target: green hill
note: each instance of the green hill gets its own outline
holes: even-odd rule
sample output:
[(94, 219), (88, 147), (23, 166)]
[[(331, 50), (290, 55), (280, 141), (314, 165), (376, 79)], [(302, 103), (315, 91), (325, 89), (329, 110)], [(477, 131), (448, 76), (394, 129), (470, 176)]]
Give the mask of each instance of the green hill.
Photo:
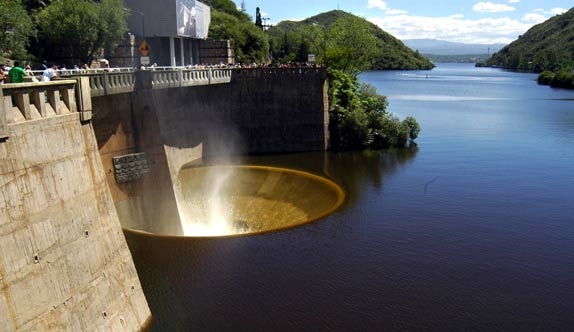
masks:
[(516, 40), (502, 49), (481, 65), (486, 66), (494, 66), (509, 69), (537, 72), (541, 72), (545, 70), (554, 71), (558, 71), (562, 69), (571, 69), (574, 62), (574, 7), (567, 12), (555, 16), (540, 24), (534, 26)]
[[(307, 61), (306, 55), (313, 52), (322, 62), (325, 52), (329, 53), (330, 34), (334, 32), (330, 29), (337, 20), (350, 16), (357, 17), (341, 10), (334, 10), (299, 21), (283, 21), (272, 27), (267, 32), (269, 37), (274, 58), (279, 62), (294, 61)], [(359, 18), (372, 36), (376, 38), (376, 55), (371, 61), (370, 70), (402, 69), (431, 69), (435, 66), (427, 58), (404, 45), (401, 41), (384, 31), (374, 24), (363, 19)]]

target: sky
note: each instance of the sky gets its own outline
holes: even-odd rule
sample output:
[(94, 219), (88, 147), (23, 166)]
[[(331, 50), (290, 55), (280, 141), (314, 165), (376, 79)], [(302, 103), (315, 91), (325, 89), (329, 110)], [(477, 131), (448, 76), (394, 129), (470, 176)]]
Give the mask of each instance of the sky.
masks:
[(330, 10), (339, 9), (366, 19), (375, 24), (398, 39), (437, 39), (455, 42), (478, 44), (502, 43), (507, 44), (515, 40), (534, 25), (542, 22), (555, 15), (563, 13), (574, 6), (573, 0), (493, 0), (489, 1), (471, 0), (348, 0), (344, 1), (332, 0), (292, 0), (288, 1), (270, 0), (234, 0), (239, 9), (243, 5), (250, 16), (254, 17), (258, 6), (266, 24), (274, 24), (286, 20), (301, 20)]

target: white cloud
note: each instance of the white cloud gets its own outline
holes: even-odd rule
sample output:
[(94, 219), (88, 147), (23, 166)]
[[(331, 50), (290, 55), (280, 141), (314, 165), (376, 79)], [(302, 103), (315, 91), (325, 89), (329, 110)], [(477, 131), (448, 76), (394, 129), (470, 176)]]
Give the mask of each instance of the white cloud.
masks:
[(568, 11), (568, 9), (561, 8), (559, 7), (555, 7), (557, 8), (553, 8), (552, 7), (551, 12), (556, 15), (558, 14), (562, 14)]
[(368, 0), (367, 8), (371, 9), (372, 8), (376, 8), (386, 11), (389, 9), (384, 0)]
[(524, 34), (532, 25), (531, 23), (514, 20), (508, 17), (500, 18), (465, 19), (461, 16), (457, 15), (445, 17), (434, 17), (399, 15), (394, 16), (376, 17), (366, 18), (371, 22), (377, 25), (385, 31), (400, 39), (411, 39), (422, 38), (437, 39), (467, 43), (509, 43), (517, 39), (519, 35)]
[(522, 0), (510, 0), (507, 2), (512, 3), (518, 3)]
[(407, 11), (403, 10), (396, 9), (392, 9), (387, 5), (385, 1), (381, 0), (368, 0), (367, 7), (367, 8), (371, 9), (374, 8), (379, 9), (385, 12), (386, 14), (391, 15), (400, 15), (407, 14)]
[(407, 11), (403, 10), (394, 9), (390, 9), (386, 11), (387, 14), (392, 15), (403, 15), (408, 13)]
[(527, 13), (522, 19), (522, 21), (534, 24), (542, 23), (543, 22), (547, 19), (544, 15), (536, 13)]
[(497, 4), (490, 2), (479, 2), (473, 6), (473, 10), (477, 12), (497, 13), (504, 12), (515, 11), (515, 8), (511, 6), (504, 4)]

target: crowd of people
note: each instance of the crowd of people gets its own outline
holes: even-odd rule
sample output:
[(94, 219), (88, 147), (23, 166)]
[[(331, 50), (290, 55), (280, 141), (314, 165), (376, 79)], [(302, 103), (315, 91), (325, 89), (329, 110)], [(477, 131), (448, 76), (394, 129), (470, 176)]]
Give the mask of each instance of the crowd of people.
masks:
[(0, 65), (0, 84), (9, 83), (40, 82), (39, 81), (45, 82), (53, 80), (58, 77), (58, 67), (54, 64), (46, 65), (40, 76), (35, 74), (30, 65), (23, 66), (19, 61), (14, 61), (13, 66), (7, 65)]
[[(0, 84), (11, 83), (36, 82), (45, 82), (52, 81), (59, 77), (75, 73), (88, 73), (93, 70), (85, 63), (81, 68), (75, 65), (73, 69), (68, 69), (64, 66), (60, 67), (54, 63), (46, 64), (48, 63), (42, 63), (42, 69), (33, 71), (30, 65), (23, 66), (20, 61), (14, 61), (12, 65), (8, 64), (0, 64)], [(104, 70), (109, 69), (109, 63), (106, 63), (101, 65)]]
[[(59, 77), (77, 73), (80, 74), (93, 73), (99, 71), (105, 71), (110, 72), (114, 69), (110, 67), (108, 60), (102, 60), (98, 69), (93, 69), (85, 63), (82, 67), (76, 66), (70, 70), (64, 67), (59, 67), (53, 63), (47, 64), (43, 62), (41, 71), (33, 71), (29, 64), (23, 67), (19, 61), (14, 61), (13, 66), (0, 64), (0, 84), (9, 83), (36, 82), (46, 82), (51, 81)], [(220, 63), (218, 64), (189, 64), (186, 68), (194, 69), (217, 68), (246, 69), (244, 68), (316, 68), (322, 66), (315, 63), (307, 62), (309, 63), (288, 62), (290, 63), (274, 64), (243, 63), (231, 64)], [(138, 69), (142, 70), (154, 70), (159, 68), (155, 62), (154, 64), (147, 67), (143, 65)]]

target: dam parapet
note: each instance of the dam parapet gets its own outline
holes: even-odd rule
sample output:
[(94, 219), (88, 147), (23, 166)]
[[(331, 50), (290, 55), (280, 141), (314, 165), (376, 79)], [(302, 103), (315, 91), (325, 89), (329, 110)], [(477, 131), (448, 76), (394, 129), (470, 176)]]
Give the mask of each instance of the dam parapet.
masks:
[[(179, 68), (166, 68), (150, 70), (126, 71), (119, 70), (90, 72), (79, 75), (68, 75), (67, 78), (88, 77), (92, 96), (95, 97), (134, 92), (138, 87), (148, 86), (154, 89), (177, 88), (202, 85), (229, 83), (231, 79), (232, 68), (192, 68), (183, 67)], [(136, 77), (140, 77), (140, 81), (136, 82)]]

